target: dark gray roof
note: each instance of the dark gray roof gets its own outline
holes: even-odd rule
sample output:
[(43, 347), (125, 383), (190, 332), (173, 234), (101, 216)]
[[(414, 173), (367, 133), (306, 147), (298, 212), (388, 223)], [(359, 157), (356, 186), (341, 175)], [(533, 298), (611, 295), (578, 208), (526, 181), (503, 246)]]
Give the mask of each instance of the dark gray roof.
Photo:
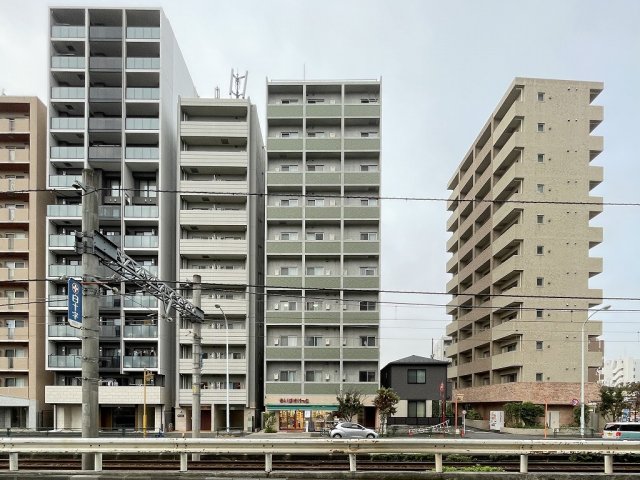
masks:
[(443, 361), (421, 356), (416, 355), (412, 355), (407, 357), (397, 360), (391, 362), (386, 366), (393, 365), (421, 364), (440, 365), (447, 365), (450, 363), (447, 361)]

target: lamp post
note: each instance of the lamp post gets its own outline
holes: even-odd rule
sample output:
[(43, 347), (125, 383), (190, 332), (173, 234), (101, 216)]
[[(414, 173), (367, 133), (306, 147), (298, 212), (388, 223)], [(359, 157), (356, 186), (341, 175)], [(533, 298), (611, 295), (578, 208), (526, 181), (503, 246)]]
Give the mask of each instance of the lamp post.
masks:
[(225, 324), (225, 331), (226, 361), (226, 432), (229, 433), (230, 429), (229, 389), (229, 339), (228, 324), (226, 315), (222, 308), (219, 304), (214, 304), (215, 308), (219, 309), (223, 316)]
[(611, 305), (606, 305), (601, 308), (594, 310), (586, 319), (582, 324), (581, 329), (581, 372), (580, 395), (580, 434), (581, 438), (584, 438), (585, 430), (585, 328), (586, 324), (593, 315), (598, 312), (611, 309)]

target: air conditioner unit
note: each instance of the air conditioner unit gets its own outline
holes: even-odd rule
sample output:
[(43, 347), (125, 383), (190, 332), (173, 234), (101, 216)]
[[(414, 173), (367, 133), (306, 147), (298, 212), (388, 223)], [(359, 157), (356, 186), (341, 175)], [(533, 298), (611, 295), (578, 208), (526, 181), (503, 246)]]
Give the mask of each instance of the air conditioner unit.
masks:
[(336, 100), (334, 99), (330, 99), (330, 104), (336, 104)]
[(347, 305), (345, 304), (344, 303), (342, 307), (345, 312), (347, 309)]
[(331, 344), (330, 339), (328, 338), (326, 339), (325, 340), (325, 344), (326, 346), (330, 346)]
[(278, 270), (277, 269), (274, 273), (275, 276), (279, 276), (280, 275), (280, 271)]
[(331, 172), (335, 172), (336, 171), (336, 167), (332, 165), (331, 167), (330, 165), (330, 170)]
[(347, 339), (343, 339), (343, 343), (342, 341), (343, 346), (347, 346)]
[(274, 310), (279, 310), (279, 304), (275, 304), (274, 306)]
[(327, 310), (327, 311), (331, 310), (331, 306), (332, 305), (329, 304), (325, 305), (325, 310)]
[(277, 346), (279, 345), (279, 340), (280, 339), (276, 338), (274, 340), (274, 345)]
[(326, 374), (325, 377), (325, 381), (328, 381), (326, 382), (330, 381), (331, 377), (330, 378), (330, 374)]
[(273, 375), (273, 379), (276, 381), (279, 380), (279, 375), (278, 373), (274, 373)]
[(335, 132), (329, 132), (330, 139), (331, 138), (335, 138), (336, 134)]
[(344, 382), (346, 382), (347, 378), (347, 376), (345, 375), (343, 375), (342, 380)]
[(330, 276), (331, 274), (331, 270), (327, 270), (329, 269), (325, 270), (325, 276)]

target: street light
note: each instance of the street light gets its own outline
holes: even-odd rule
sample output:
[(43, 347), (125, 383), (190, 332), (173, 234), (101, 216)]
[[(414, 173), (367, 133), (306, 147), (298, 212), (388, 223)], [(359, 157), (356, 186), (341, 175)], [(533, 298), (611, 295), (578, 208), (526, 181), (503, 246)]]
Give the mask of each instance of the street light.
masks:
[(225, 328), (226, 362), (226, 432), (229, 433), (230, 429), (230, 421), (229, 398), (229, 337), (227, 317), (222, 308), (218, 303), (213, 306), (221, 311), (224, 319), (225, 324)]
[(611, 305), (606, 305), (593, 311), (582, 324), (581, 329), (581, 373), (580, 396), (580, 436), (584, 439), (585, 429), (585, 328), (586, 324), (593, 315), (598, 312), (611, 309)]

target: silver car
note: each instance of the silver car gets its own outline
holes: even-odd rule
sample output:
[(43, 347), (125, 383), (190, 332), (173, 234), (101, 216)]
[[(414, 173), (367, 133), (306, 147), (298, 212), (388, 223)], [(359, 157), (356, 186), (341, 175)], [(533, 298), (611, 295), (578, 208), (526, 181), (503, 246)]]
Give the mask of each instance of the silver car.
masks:
[(365, 427), (356, 423), (346, 422), (339, 423), (331, 430), (330, 435), (331, 438), (377, 438), (378, 434), (373, 430)]

